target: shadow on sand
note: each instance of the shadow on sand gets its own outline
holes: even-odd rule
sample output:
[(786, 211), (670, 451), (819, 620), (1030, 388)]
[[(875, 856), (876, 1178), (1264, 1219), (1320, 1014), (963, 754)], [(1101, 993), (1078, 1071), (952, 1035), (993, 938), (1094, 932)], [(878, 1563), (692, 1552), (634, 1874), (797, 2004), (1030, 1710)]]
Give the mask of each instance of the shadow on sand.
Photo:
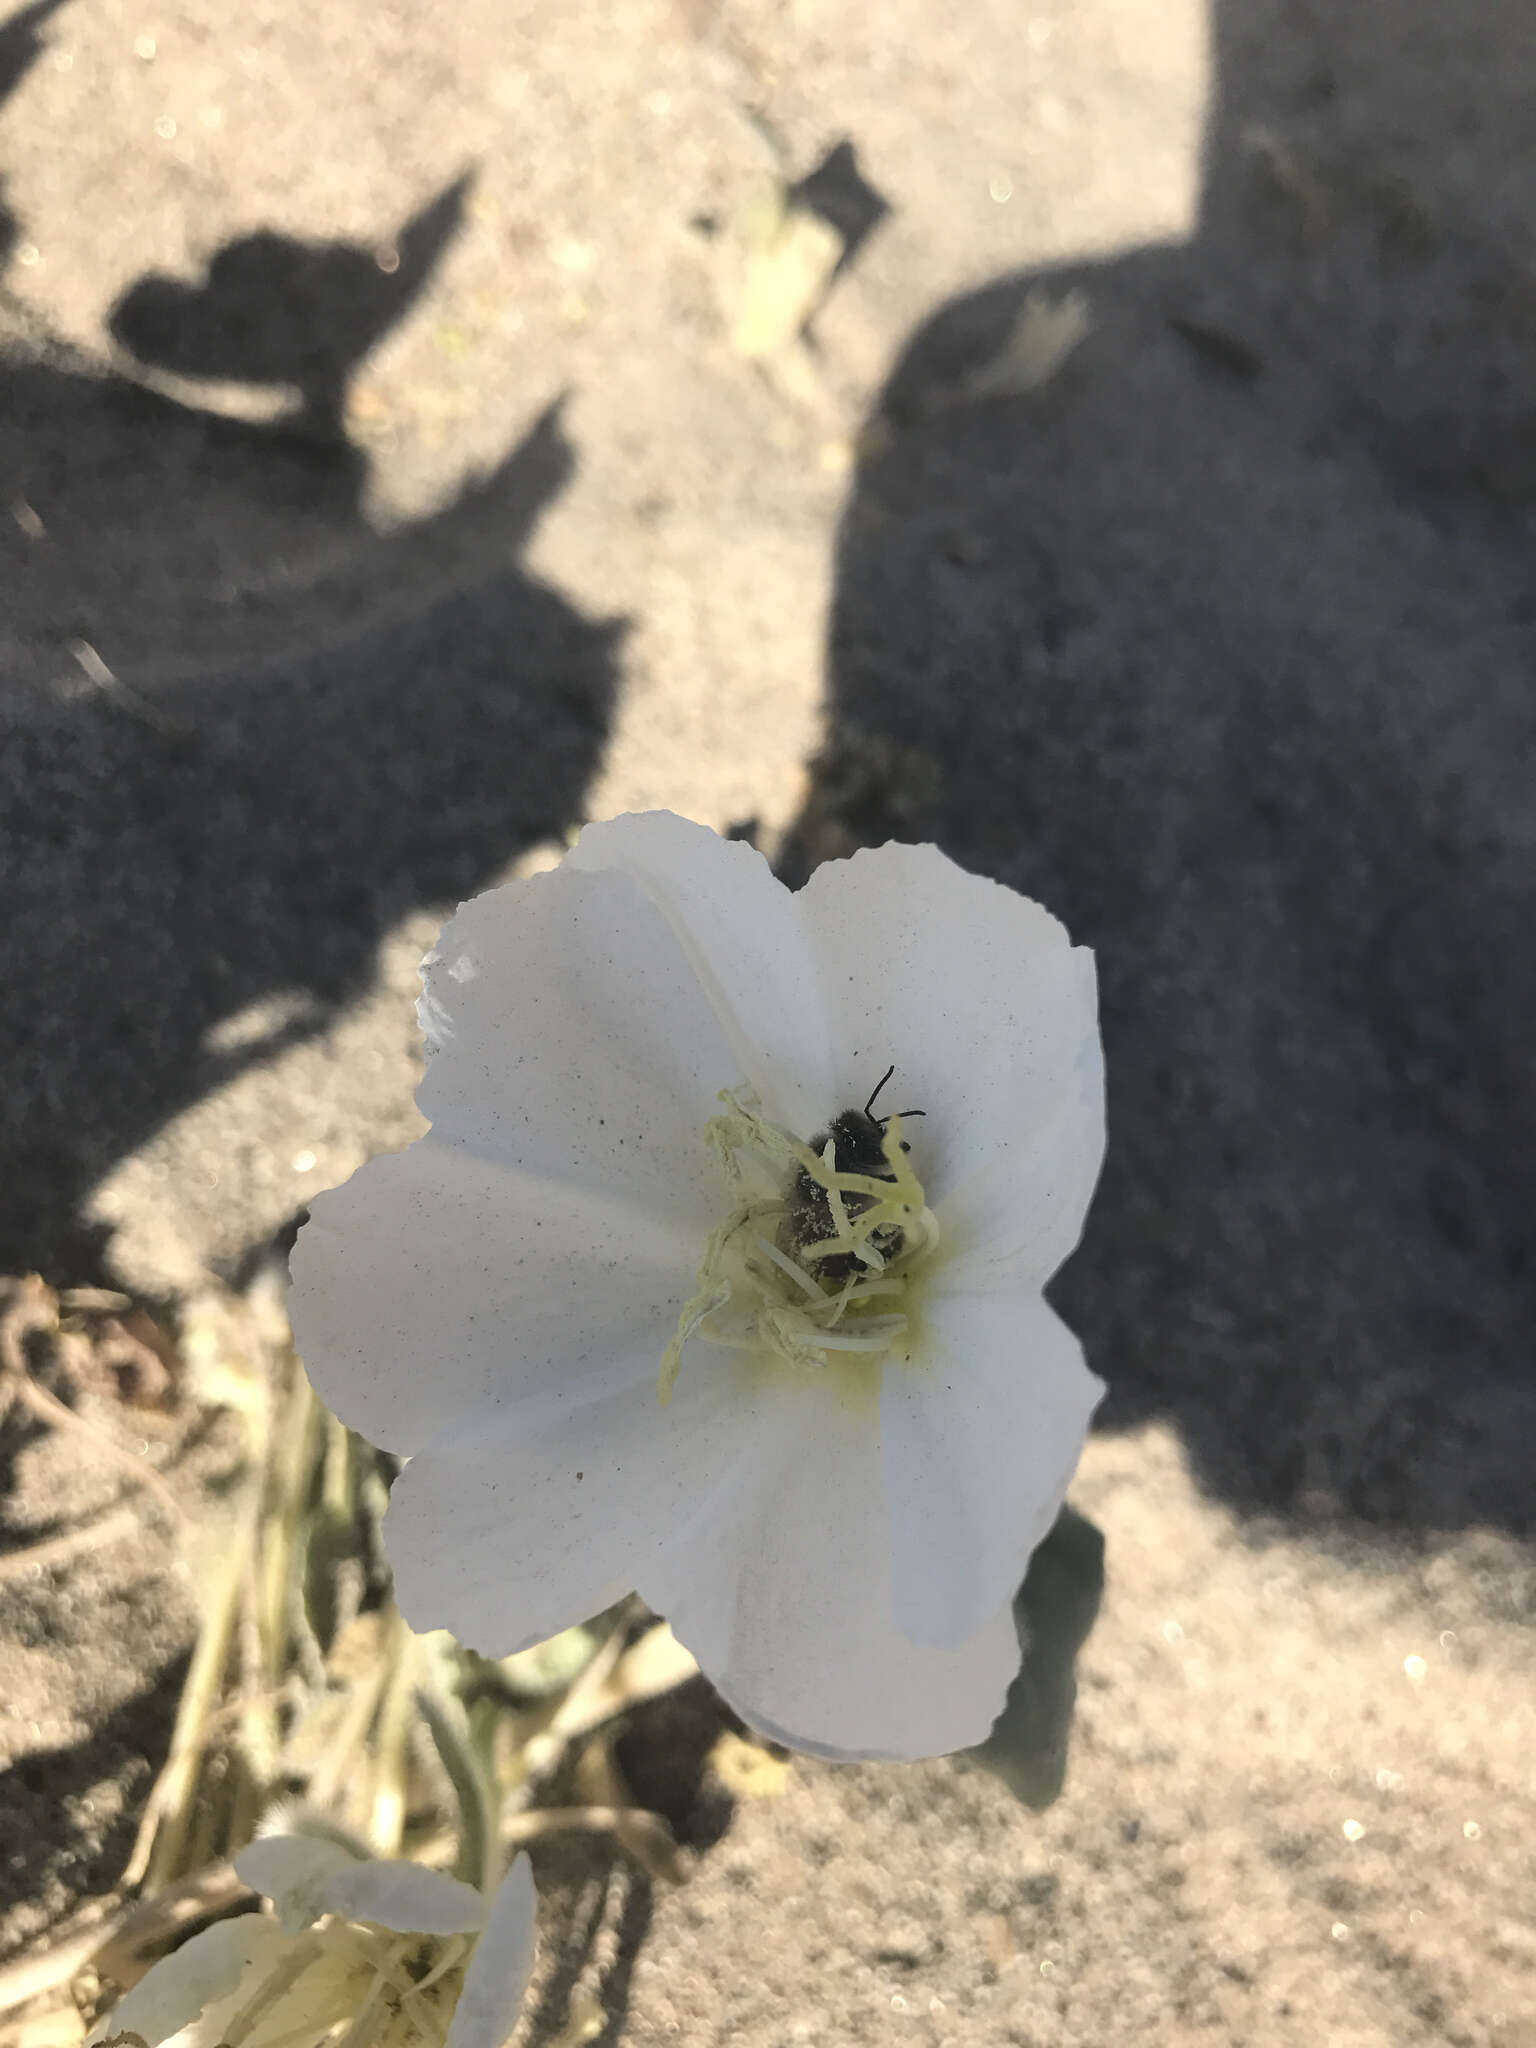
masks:
[[(466, 174), (370, 248), (254, 233), (216, 253), (203, 279), (144, 278), (111, 315), (115, 336), (150, 371), (267, 385), (296, 403), (265, 425), (224, 417), (42, 342), (0, 362), (0, 580), (10, 600), (0, 623), (0, 870), (5, 876), (8, 973), (1, 979), (0, 1271), (39, 1267), (61, 1283), (102, 1277), (106, 1248), (81, 1207), (101, 1177), (180, 1109), (328, 1021), (371, 982), (381, 938), (411, 909), (472, 895), (523, 849), (577, 820), (609, 725), (619, 623), (589, 619), (518, 565), (527, 538), (576, 465), (555, 403), (509, 453), (441, 512), (384, 536), (361, 510), (369, 465), (343, 428), (347, 386), (365, 354), (417, 299), (455, 236), (470, 181)], [(51, 0), (0, 25), (0, 92), (14, 87), (44, 46)], [(283, 1017), (232, 1049), (220, 1027), (271, 997)]]
[[(1531, 793), (1536, 743), (1536, 184), (1510, 178), (1536, 68), (1536, 27), (1508, 12), (1452, 19), (1433, 5), (1220, 6), (1203, 220), (1190, 243), (998, 282), (943, 308), (909, 343), (876, 407), (840, 534), (829, 654), (834, 737), (789, 867), (859, 839), (935, 837), (962, 863), (1040, 897), (1098, 954), (1110, 1083), (1110, 1152), (1085, 1243), (1052, 1291), (1111, 1385), (1106, 1427), (1172, 1418), (1209, 1487), (1241, 1509), (1430, 1530), (1484, 1523), (1527, 1531), (1535, 1508), (1536, 1116), (1530, 1021), (1536, 1010)], [(1029, 294), (1086, 293), (1096, 329), (1044, 390), (983, 404), (966, 398), (966, 377), (996, 356)]]

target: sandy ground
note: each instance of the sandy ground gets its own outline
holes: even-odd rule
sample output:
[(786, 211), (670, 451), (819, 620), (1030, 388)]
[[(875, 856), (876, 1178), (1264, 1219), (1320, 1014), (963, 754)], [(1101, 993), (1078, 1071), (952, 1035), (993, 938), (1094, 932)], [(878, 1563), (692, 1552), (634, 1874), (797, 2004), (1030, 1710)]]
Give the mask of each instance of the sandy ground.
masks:
[[(1536, 2042), (1531, 1671), (1533, 983), (1530, 787), (1536, 635), (1536, 24), (1517, 7), (1099, 0), (1067, 7), (640, 4), (297, 9), (42, 3), (0, 26), (0, 866), (5, 884), (0, 1269), (119, 1280), (160, 1298), (241, 1269), (313, 1192), (414, 1131), (413, 969), (441, 911), (593, 816), (655, 802), (758, 832), (790, 871), (861, 838), (924, 836), (1049, 902), (1100, 955), (1112, 1092), (1112, 1157), (1086, 1244), (1055, 1291), (1114, 1390), (1074, 1498), (1106, 1538), (1105, 1600), (1086, 1647), (1065, 1793), (1039, 1818), (972, 1769), (796, 1770), (780, 1797), (741, 1801), (691, 1887), (667, 1897), (550, 1873), (549, 1969), (597, 1951), (614, 2039), (779, 2042)], [(5, 1942), (13, 1950), (120, 1868), (190, 1623), (190, 1594), (149, 1535), (37, 1585), (0, 1586)], [(849, 246), (805, 345), (762, 369), (730, 346), (755, 194), (797, 179)], [(50, 1531), (112, 1490), (45, 1440), (8, 1444), (7, 1539)], [(981, 396), (1022, 307), (1084, 293), (1094, 330), (1039, 390)]]

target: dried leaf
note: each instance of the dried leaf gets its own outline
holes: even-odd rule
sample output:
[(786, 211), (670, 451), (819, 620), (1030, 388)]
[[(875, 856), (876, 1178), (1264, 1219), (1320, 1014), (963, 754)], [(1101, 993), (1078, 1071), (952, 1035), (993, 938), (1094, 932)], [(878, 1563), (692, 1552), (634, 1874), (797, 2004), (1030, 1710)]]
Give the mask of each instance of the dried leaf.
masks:
[(85, 2039), (85, 2026), (81, 2015), (72, 2008), (60, 2008), (50, 2012), (33, 2016), (0, 2029), (0, 2048), (74, 2048)]
[(1029, 291), (999, 352), (963, 379), (954, 397), (969, 402), (1026, 395), (1045, 386), (1093, 327), (1087, 295), (1075, 288), (1055, 297), (1038, 288)]
[(804, 207), (789, 203), (784, 187), (777, 185), (757, 196), (740, 222), (741, 271), (730, 330), (731, 347), (746, 360), (767, 361), (791, 350), (824, 297), (844, 251), (843, 236), (826, 219)]
[(733, 1796), (751, 1799), (778, 1797), (786, 1790), (791, 1778), (791, 1767), (787, 1759), (776, 1756), (756, 1743), (744, 1739), (731, 1731), (722, 1732), (709, 1755), (708, 1765)]
[(496, 1669), (512, 1693), (520, 1699), (541, 1699), (568, 1688), (591, 1661), (601, 1641), (600, 1633), (585, 1623), (568, 1628), (529, 1649), (496, 1660)]

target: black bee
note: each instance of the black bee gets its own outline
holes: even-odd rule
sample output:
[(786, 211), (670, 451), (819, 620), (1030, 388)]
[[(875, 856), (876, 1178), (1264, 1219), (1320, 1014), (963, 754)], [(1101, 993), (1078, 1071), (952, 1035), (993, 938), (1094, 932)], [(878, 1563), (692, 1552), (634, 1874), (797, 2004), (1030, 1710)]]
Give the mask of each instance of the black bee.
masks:
[[(884, 1154), (884, 1135), (889, 1116), (876, 1118), (873, 1113), (875, 1101), (895, 1071), (893, 1062), (875, 1086), (862, 1110), (853, 1107), (838, 1114), (827, 1128), (810, 1139), (811, 1150), (822, 1156), (829, 1139), (834, 1142), (834, 1170), (886, 1180), (894, 1179)], [(786, 1221), (788, 1240), (784, 1248), (792, 1253), (834, 1235), (834, 1224), (826, 1190), (803, 1168), (795, 1170)], [(819, 1276), (841, 1284), (852, 1273), (869, 1271), (852, 1253), (834, 1253), (814, 1262)], [(887, 1261), (899, 1255), (904, 1238), (900, 1227), (892, 1223), (875, 1232), (871, 1244)], [(843, 1200), (848, 1216), (856, 1216), (871, 1205), (871, 1197), (845, 1193)], [(920, 1109), (900, 1112), (901, 1117), (925, 1115)], [(904, 1140), (902, 1150), (911, 1150)]]

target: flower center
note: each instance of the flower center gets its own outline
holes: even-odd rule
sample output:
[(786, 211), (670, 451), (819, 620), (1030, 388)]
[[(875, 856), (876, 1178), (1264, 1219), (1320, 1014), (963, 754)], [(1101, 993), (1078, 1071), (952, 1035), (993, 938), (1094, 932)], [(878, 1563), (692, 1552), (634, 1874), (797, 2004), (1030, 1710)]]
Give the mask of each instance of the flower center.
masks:
[(663, 1405), (671, 1396), (684, 1347), (693, 1337), (774, 1356), (796, 1367), (825, 1368), (834, 1355), (881, 1361), (909, 1328), (906, 1298), (912, 1275), (938, 1245), (938, 1227), (903, 1143), (899, 1115), (877, 1120), (864, 1111), (845, 1111), (808, 1143), (763, 1117), (753, 1089), (722, 1090), (723, 1111), (704, 1127), (733, 1197), (731, 1211), (708, 1239), (696, 1284), (661, 1363), (657, 1394)]
[[(443, 2048), (460, 1987), (461, 1965), (473, 1944), (463, 1935), (437, 1940), (417, 1934), (401, 1934), (328, 1916), (294, 1942), (276, 1964), (257, 1979), (248, 1998), (225, 2025), (219, 2048), (242, 2048), (260, 2023), (271, 2037), (276, 2008), (283, 2008), (277, 2029), (280, 2040), (321, 2039), (347, 2021), (345, 2040), (355, 2048), (369, 2048), (398, 2021), (405, 2023), (395, 2033), (413, 2048)], [(321, 1964), (318, 1981), (310, 1974)]]

